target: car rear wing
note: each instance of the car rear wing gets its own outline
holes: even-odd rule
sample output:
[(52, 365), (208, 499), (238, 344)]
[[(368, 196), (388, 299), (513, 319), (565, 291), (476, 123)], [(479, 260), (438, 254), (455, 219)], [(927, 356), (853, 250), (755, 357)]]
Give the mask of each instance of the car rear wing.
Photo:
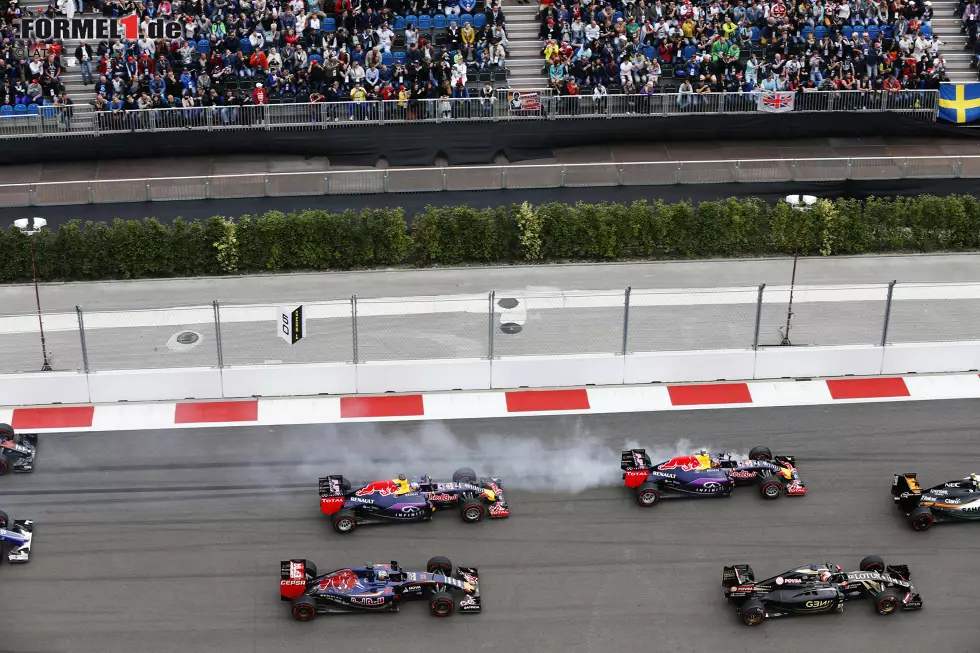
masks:
[(622, 471), (630, 471), (647, 470), (652, 469), (652, 463), (650, 458), (644, 449), (634, 449), (622, 452), (621, 467)]
[(25, 563), (29, 561), (31, 551), (33, 535), (33, 520), (14, 520), (11, 528), (5, 529), (0, 529), (0, 542), (7, 542), (12, 545), (8, 553), (7, 558), (10, 563)]
[(344, 497), (351, 487), (349, 482), (341, 475), (330, 475), (330, 476), (319, 478), (319, 494), (321, 498), (340, 497)]
[(280, 598), (284, 601), (289, 601), (303, 595), (306, 591), (308, 582), (316, 577), (316, 566), (307, 559), (293, 559), (281, 562)]
[(754, 579), (749, 571), (749, 566), (745, 564), (738, 564), (730, 566), (723, 566), (723, 573), (722, 586), (728, 588), (753, 583)]
[(893, 477), (892, 494), (896, 501), (904, 495), (921, 495), (922, 491), (917, 480), (917, 473), (904, 473), (902, 474), (895, 474)]
[(460, 580), (470, 584), (474, 587), (473, 591), (459, 600), (458, 604), (461, 613), (477, 613), (482, 611), (482, 600), (480, 595), (479, 578), (478, 568), (469, 567), (457, 567), (455, 576)]

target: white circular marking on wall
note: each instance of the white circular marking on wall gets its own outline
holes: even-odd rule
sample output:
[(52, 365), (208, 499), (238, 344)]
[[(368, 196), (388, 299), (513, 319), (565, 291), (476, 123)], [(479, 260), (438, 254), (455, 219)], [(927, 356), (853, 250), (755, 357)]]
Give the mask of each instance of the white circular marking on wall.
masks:
[(172, 351), (177, 352), (187, 352), (199, 346), (203, 340), (203, 336), (199, 332), (191, 331), (182, 331), (171, 336), (167, 343), (167, 347)]
[(513, 297), (505, 297), (497, 300), (496, 303), (500, 313), (500, 328), (503, 333), (508, 334), (515, 334), (521, 331), (527, 319), (527, 312), (525, 304), (522, 299)]

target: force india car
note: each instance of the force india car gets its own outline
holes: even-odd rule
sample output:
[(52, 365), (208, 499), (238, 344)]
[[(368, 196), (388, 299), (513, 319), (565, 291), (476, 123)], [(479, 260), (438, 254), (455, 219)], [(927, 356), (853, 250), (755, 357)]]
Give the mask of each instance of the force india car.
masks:
[(768, 618), (796, 615), (842, 612), (845, 602), (857, 599), (871, 598), (877, 612), (885, 616), (897, 612), (922, 609), (922, 599), (912, 586), (908, 567), (903, 565), (886, 565), (880, 556), (868, 556), (861, 561), (859, 572), (843, 572), (840, 566), (828, 563), (803, 566), (762, 581), (755, 581), (753, 569), (747, 565), (724, 566), (722, 583), (728, 602), (734, 605), (743, 622), (750, 626), (758, 625)]
[(9, 424), (0, 424), (0, 475), (5, 475), (8, 471), (19, 472), (33, 472), (38, 441), (37, 434), (16, 434)]
[(898, 506), (908, 517), (912, 528), (917, 531), (927, 531), (934, 523), (949, 520), (980, 520), (980, 475), (974, 474), (964, 479), (954, 480), (924, 490), (919, 486), (915, 473), (895, 474), (892, 489), (893, 499)]
[(788, 496), (801, 496), (806, 494), (806, 487), (799, 479), (794, 456), (773, 456), (769, 448), (760, 446), (752, 449), (747, 459), (728, 453), (709, 453), (703, 450), (695, 455), (679, 456), (654, 466), (643, 448), (622, 452), (622, 467), (626, 486), (634, 490), (639, 506), (653, 508), (662, 498), (679, 497), (728, 497), (736, 486), (757, 485), (763, 498), (773, 500), (784, 494)]
[(316, 566), (308, 560), (291, 560), (281, 562), (280, 600), (290, 602), (293, 618), (302, 621), (310, 621), (318, 614), (359, 611), (382, 612), (398, 612), (401, 604), (407, 601), (427, 600), (431, 614), (438, 617), (450, 617), (458, 607), (461, 613), (479, 613), (482, 608), (480, 595), (478, 569), (458, 566), (455, 570), (449, 558), (439, 556), (429, 559), (425, 572), (403, 571), (395, 561), (385, 564), (368, 564), (363, 568), (344, 568), (322, 575), (317, 574)]
[(0, 511), (0, 548), (5, 544), (11, 545), (6, 558), (12, 563), (24, 563), (28, 562), (31, 550), (34, 520), (11, 520), (6, 512)]
[(407, 477), (402, 475), (395, 479), (372, 482), (356, 489), (342, 476), (336, 475), (319, 478), (320, 508), (322, 513), (331, 517), (334, 529), (339, 533), (350, 533), (359, 525), (372, 523), (428, 521), (436, 510), (457, 509), (464, 522), (472, 523), (482, 521), (486, 515), (493, 519), (509, 517), (509, 508), (504, 498), (501, 478), (478, 478), (471, 468), (461, 468), (454, 473), (452, 482), (436, 482), (427, 475)]

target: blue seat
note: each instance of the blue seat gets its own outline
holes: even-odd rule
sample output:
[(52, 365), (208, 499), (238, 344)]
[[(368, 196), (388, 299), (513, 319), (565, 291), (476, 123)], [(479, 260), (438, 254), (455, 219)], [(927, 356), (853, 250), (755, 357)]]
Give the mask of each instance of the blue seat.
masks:
[(845, 38), (849, 39), (852, 37), (853, 33), (853, 28), (850, 26), (844, 26), (842, 29), (842, 36)]
[(405, 64), (407, 60), (406, 53), (400, 51), (394, 53), (394, 59), (396, 63), (401, 64)]
[(925, 37), (928, 38), (932, 38), (932, 29), (930, 24), (925, 23), (920, 26), (919, 32)]
[(689, 45), (684, 47), (681, 52), (681, 58), (685, 61), (689, 60), (696, 55), (697, 50), (696, 46)]
[(382, 53), (382, 64), (389, 67), (393, 65), (394, 59), (391, 53), (387, 52)]
[(474, 17), (469, 14), (464, 14), (460, 16), (460, 20), (462, 24), (471, 24), (472, 26), (474, 19), (472, 18)]
[(0, 117), (5, 119), (13, 117), (13, 108), (9, 105), (0, 106)]
[(481, 13), (477, 13), (474, 17), (474, 21), (473, 23), (475, 28), (479, 29), (486, 26), (487, 22), (485, 14)]
[(327, 18), (322, 21), (321, 26), (321, 30), (328, 33), (333, 33), (336, 29), (336, 24), (335, 19), (331, 18)]
[(647, 46), (642, 49), (642, 55), (649, 60), (655, 59), (656, 55), (656, 49), (652, 46)]
[(419, 20), (419, 17), (415, 15), (409, 15), (404, 18), (406, 23), (414, 26), (418, 24)]
[(870, 38), (872, 42), (877, 41), (879, 35), (879, 31), (877, 26), (873, 25), (869, 25), (867, 29)]
[(818, 41), (826, 37), (828, 32), (826, 27), (822, 26), (819, 26), (814, 29), (814, 33), (815, 37)]
[(433, 28), (437, 30), (442, 30), (447, 28), (447, 20), (445, 15), (437, 14), (433, 20)]
[(751, 29), (751, 39), (754, 43), (760, 41), (761, 37), (761, 30), (757, 27), (753, 26)]
[(451, 15), (447, 17), (447, 21), (449, 24), (453, 24), (459, 27), (460, 23), (460, 17), (456, 15)]
[(400, 16), (396, 16), (392, 29), (395, 31), (399, 31), (404, 30), (406, 25), (404, 17), (399, 15)]
[(252, 49), (250, 41), (247, 39), (240, 39), (240, 48), (243, 53), (251, 53)]
[(612, 23), (613, 21), (614, 25), (619, 19), (624, 17), (622, 12), (617, 10), (614, 14)]
[(883, 39), (892, 39), (894, 35), (893, 27), (889, 25), (884, 25), (886, 26), (882, 26), (879, 33)]
[(17, 116), (23, 116), (27, 115), (27, 106), (23, 104), (18, 104), (14, 106), (14, 114)]
[(418, 15), (418, 28), (421, 30), (432, 30), (432, 18), (428, 15)]
[(208, 41), (203, 39), (198, 41), (196, 45), (197, 52), (206, 54), (210, 53), (210, 45)]
[(814, 32), (814, 28), (810, 26), (804, 26), (801, 31), (801, 35), (804, 39), (810, 34)]
[(40, 111), (39, 106), (33, 103), (27, 106), (27, 113), (30, 115), (40, 116)]

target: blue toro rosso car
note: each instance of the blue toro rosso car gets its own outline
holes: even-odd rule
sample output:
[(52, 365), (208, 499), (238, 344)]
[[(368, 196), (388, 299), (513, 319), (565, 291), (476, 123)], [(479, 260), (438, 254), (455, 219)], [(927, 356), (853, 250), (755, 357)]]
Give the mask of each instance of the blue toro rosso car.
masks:
[(0, 548), (8, 544), (10, 548), (7, 553), (7, 560), (12, 563), (24, 563), (28, 562), (31, 550), (33, 534), (33, 520), (11, 520), (6, 512), (0, 511)]
[(654, 466), (644, 449), (635, 449), (622, 452), (623, 476), (626, 486), (634, 491), (638, 504), (643, 507), (653, 507), (663, 498), (689, 497), (694, 498), (729, 497), (736, 486), (757, 485), (763, 498), (773, 501), (783, 495), (801, 496), (806, 494), (806, 487), (800, 480), (795, 465), (795, 458), (791, 456), (773, 456), (768, 447), (754, 447), (747, 458), (741, 458), (729, 453), (710, 453), (703, 450), (696, 455), (678, 456)]
[(461, 468), (455, 472), (451, 482), (438, 482), (426, 475), (409, 477), (401, 475), (394, 479), (371, 482), (356, 488), (340, 474), (319, 478), (320, 509), (322, 513), (330, 517), (335, 531), (344, 534), (352, 532), (358, 525), (376, 523), (401, 523), (431, 520), (434, 512), (442, 510), (457, 510), (462, 520), (468, 523), (480, 522), (486, 517), (495, 519), (508, 517), (510, 513), (502, 489), (502, 481), (498, 478), (478, 478), (471, 468)]
[(407, 601), (426, 600), (429, 604), (430, 614), (439, 617), (450, 617), (458, 608), (461, 613), (477, 613), (482, 610), (478, 570), (470, 567), (454, 567), (448, 558), (437, 556), (428, 561), (425, 572), (404, 571), (394, 560), (388, 564), (368, 564), (362, 568), (342, 568), (319, 576), (315, 565), (307, 560), (297, 559), (281, 562), (280, 599), (291, 603), (291, 611), (294, 618), (300, 621), (310, 621), (318, 614), (353, 612), (398, 612), (401, 605)]

